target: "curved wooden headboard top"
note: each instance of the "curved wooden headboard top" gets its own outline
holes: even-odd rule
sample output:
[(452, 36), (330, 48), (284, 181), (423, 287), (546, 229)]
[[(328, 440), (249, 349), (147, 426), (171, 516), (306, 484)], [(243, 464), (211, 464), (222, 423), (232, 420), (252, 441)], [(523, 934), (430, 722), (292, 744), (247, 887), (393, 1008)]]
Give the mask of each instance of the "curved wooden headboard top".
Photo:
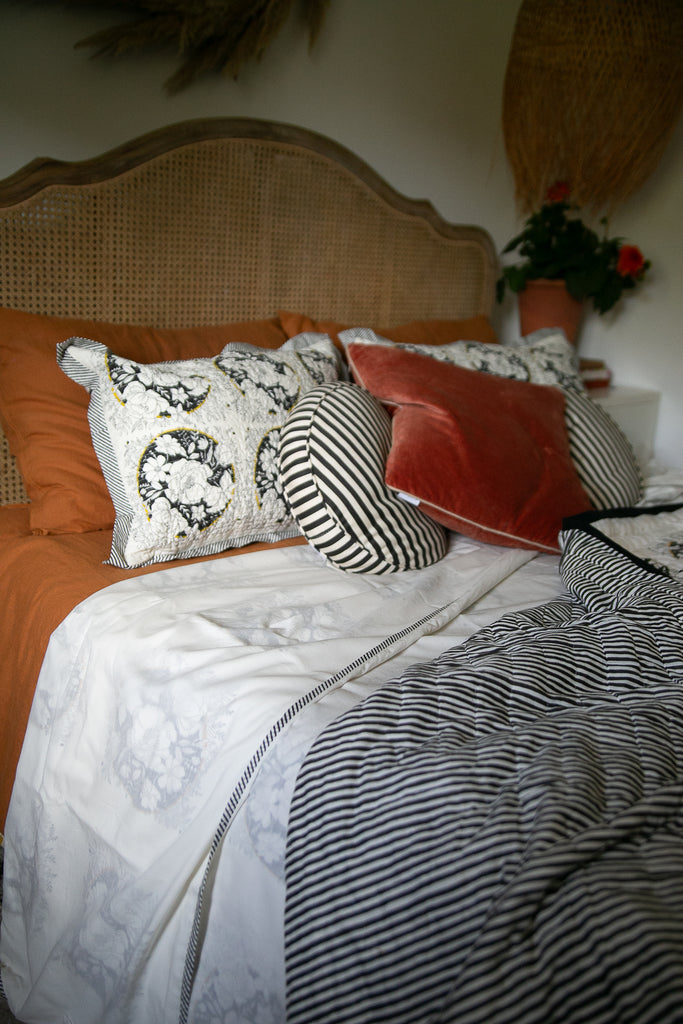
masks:
[(285, 308), (316, 317), (390, 326), (414, 319), (462, 317), (490, 312), (493, 303), (496, 257), (490, 237), (480, 228), (453, 226), (442, 219), (428, 202), (410, 200), (399, 194), (350, 151), (317, 134), (298, 128), (253, 120), (212, 118), (165, 127), (94, 159), (70, 163), (39, 158), (0, 184), (0, 304), (29, 311), (162, 326), (185, 326), (265, 317)]

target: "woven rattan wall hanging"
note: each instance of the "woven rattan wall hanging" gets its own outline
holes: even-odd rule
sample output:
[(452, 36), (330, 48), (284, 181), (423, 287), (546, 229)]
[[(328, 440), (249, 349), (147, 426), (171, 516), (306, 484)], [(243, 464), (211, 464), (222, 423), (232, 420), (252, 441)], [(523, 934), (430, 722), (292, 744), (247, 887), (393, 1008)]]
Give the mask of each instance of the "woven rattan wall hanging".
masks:
[(571, 183), (572, 199), (580, 205), (610, 211), (638, 189), (656, 166), (676, 124), (683, 101), (683, 0), (523, 0), (514, 30), (504, 85), (503, 124), (505, 147), (514, 176), (519, 207), (527, 213), (540, 205), (548, 187), (557, 180)]
[[(133, 50), (172, 46), (180, 59), (180, 67), (164, 84), (170, 93), (179, 92), (205, 73), (218, 72), (236, 78), (244, 65), (255, 58), (260, 58), (282, 27), (293, 7), (297, 7), (308, 30), (310, 45), (316, 40), (328, 0), (211, 0), (107, 0), (106, 6), (119, 8), (131, 17), (126, 21), (102, 30), (78, 42), (77, 46), (92, 47), (95, 55), (119, 56)], [(102, 0), (70, 0), (72, 5), (82, 7), (86, 5), (102, 7)]]

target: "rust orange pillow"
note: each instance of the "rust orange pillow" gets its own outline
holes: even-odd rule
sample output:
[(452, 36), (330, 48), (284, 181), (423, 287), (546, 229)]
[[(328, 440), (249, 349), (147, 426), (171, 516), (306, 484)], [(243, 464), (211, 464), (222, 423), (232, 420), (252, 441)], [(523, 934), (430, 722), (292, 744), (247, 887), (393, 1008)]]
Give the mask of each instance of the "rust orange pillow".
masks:
[(393, 410), (391, 447), (385, 470), (386, 485), (419, 504), (420, 509), (442, 525), (474, 538), (499, 545), (559, 552), (558, 535), (564, 517), (592, 507), (572, 462), (564, 414), (565, 397), (559, 388), (504, 378), (438, 361), (424, 355), (393, 347), (351, 344), (348, 354), (356, 381)]
[(192, 328), (168, 329), (106, 323), (83, 319), (43, 316), (0, 307), (0, 420), (20, 469), (30, 501), (30, 525), (33, 533), (76, 533), (113, 527), (114, 509), (93, 447), (87, 417), (88, 393), (60, 370), (56, 361), (56, 344), (76, 335), (95, 339), (121, 356), (149, 363), (216, 355), (229, 342), (246, 342), (260, 347), (277, 348), (287, 340), (277, 319)]
[[(390, 328), (374, 328), (376, 333), (396, 343), (439, 345), (461, 340), (468, 340), (492, 343), (498, 343), (499, 339), (486, 316), (482, 315), (470, 318), (455, 320), (421, 320)], [(341, 342), (338, 337), (339, 332), (359, 324), (349, 325), (329, 320), (316, 320), (306, 315), (284, 311), (280, 311), (279, 316), (283, 329), (289, 338), (304, 332), (315, 331), (328, 334), (337, 346), (343, 350)]]

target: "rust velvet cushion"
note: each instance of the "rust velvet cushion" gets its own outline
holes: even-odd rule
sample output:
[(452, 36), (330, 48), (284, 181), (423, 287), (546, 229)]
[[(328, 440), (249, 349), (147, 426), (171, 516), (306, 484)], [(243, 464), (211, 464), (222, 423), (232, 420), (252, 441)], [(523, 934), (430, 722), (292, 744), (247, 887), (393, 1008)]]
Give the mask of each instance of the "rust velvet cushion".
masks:
[(111, 528), (114, 522), (114, 508), (92, 444), (87, 415), (89, 394), (59, 369), (56, 359), (56, 344), (74, 336), (92, 337), (121, 356), (149, 363), (217, 355), (229, 341), (245, 342), (264, 348), (277, 348), (287, 340), (278, 319), (193, 328), (169, 329), (106, 323), (73, 318), (42, 316), (0, 307), (0, 418), (12, 452), (16, 457), (30, 501), (30, 526), (33, 533), (50, 534), (81, 532)]
[[(421, 320), (390, 328), (375, 328), (377, 333), (396, 343), (440, 345), (462, 340), (480, 341), (497, 344), (499, 340), (487, 316), (480, 315), (474, 317), (456, 320)], [(283, 311), (279, 311), (279, 316), (283, 329), (289, 338), (303, 332), (314, 331), (328, 334), (338, 347), (342, 346), (337, 334), (353, 326), (334, 321), (318, 320), (302, 314)]]
[(592, 508), (572, 462), (564, 414), (565, 397), (559, 388), (504, 378), (442, 362), (405, 349), (351, 343), (347, 351), (355, 380), (393, 411), (391, 448), (386, 465), (386, 485), (418, 502), (420, 508), (438, 522), (465, 535), (499, 545), (559, 552), (558, 537), (563, 517)]

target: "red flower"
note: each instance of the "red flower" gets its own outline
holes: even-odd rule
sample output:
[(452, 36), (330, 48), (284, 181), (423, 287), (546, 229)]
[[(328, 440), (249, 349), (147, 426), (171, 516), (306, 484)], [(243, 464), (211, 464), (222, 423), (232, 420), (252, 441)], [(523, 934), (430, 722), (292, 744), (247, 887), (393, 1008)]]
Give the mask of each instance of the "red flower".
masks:
[(558, 181), (548, 188), (546, 195), (546, 201), (551, 203), (562, 202), (568, 199), (571, 193), (571, 189), (568, 183), (563, 181)]
[(636, 277), (643, 269), (645, 261), (640, 249), (636, 246), (632, 245), (623, 245), (620, 249), (616, 268), (618, 273), (624, 277)]

